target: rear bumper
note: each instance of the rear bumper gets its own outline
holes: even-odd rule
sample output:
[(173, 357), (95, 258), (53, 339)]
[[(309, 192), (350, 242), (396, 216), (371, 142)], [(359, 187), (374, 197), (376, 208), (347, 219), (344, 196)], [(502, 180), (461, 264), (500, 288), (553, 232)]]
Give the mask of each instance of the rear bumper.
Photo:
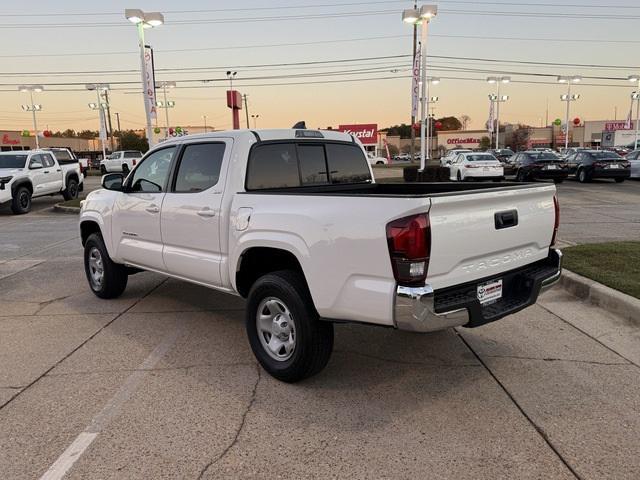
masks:
[[(506, 272), (497, 277), (489, 277), (465, 284), (436, 291), (428, 284), (422, 287), (397, 287), (394, 311), (394, 325), (401, 330), (417, 332), (430, 332), (458, 326), (475, 327), (494, 321), (523, 309), (535, 303), (540, 293), (559, 281), (562, 268), (562, 253), (556, 249), (550, 249), (549, 256), (545, 259), (521, 268)], [(498, 278), (503, 279), (503, 298), (493, 304), (482, 306), (477, 299), (476, 290), (478, 285)]]
[(540, 171), (535, 171), (531, 173), (531, 177), (535, 179), (566, 179), (568, 176), (568, 170), (538, 170)]
[(591, 178), (630, 178), (631, 173), (629, 169), (619, 168), (621, 169), (594, 169), (591, 174)]

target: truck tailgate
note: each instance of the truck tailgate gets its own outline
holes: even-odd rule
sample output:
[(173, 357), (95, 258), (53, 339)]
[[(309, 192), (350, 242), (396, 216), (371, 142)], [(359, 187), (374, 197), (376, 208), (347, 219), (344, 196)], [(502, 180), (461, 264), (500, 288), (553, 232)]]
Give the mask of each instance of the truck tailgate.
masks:
[(553, 232), (555, 219), (554, 204), (555, 186), (550, 183), (505, 190), (495, 190), (432, 196), (429, 216), (431, 225), (431, 250), (427, 281), (435, 290), (491, 276), (529, 264), (547, 257)]

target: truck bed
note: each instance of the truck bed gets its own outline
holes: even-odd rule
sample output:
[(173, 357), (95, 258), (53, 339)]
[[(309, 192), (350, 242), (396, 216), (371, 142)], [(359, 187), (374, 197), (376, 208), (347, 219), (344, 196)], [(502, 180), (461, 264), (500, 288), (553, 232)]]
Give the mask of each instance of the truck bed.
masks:
[(382, 183), (360, 184), (342, 184), (298, 187), (292, 188), (267, 189), (245, 192), (250, 194), (305, 195), (342, 196), (353, 196), (364, 197), (368, 196), (381, 197), (398, 197), (413, 198), (446, 196), (458, 194), (478, 193), (479, 190), (486, 191), (501, 191), (525, 189), (538, 187), (546, 185), (544, 184), (505, 182), (498, 183), (492, 182), (414, 182), (410, 183)]

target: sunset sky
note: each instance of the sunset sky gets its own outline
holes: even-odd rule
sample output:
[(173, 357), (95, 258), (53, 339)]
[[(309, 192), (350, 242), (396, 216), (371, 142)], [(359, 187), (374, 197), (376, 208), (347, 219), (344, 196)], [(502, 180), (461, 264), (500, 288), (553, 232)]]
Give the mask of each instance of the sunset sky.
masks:
[[(124, 18), (124, 7), (164, 12), (166, 25), (147, 31), (147, 42), (155, 49), (156, 80), (175, 80), (179, 86), (168, 95), (177, 105), (170, 112), (172, 126), (202, 124), (202, 115), (208, 115), (207, 123), (219, 129), (230, 128), (230, 112), (225, 106), (226, 70), (239, 71), (234, 86), (248, 95), (250, 113), (259, 114), (258, 127), (288, 127), (303, 119), (311, 128), (346, 123), (377, 123), (381, 127), (409, 121), (410, 109), (411, 27), (401, 22), (401, 12), (414, 2), (341, 0), (299, 1), (137, 1), (90, 2), (75, 0), (33, 0), (26, 4), (4, 2), (0, 23), (0, 129), (31, 129), (31, 116), (20, 109), (29, 98), (16, 90), (21, 83), (44, 83), (46, 91), (36, 95), (36, 102), (43, 105), (38, 125), (52, 130), (98, 128), (97, 116), (87, 105), (96, 95), (84, 89), (85, 82), (111, 83), (111, 111), (120, 113), (122, 128), (143, 128), (144, 112), (139, 83), (139, 60), (135, 27)], [(585, 119), (613, 119), (616, 106), (618, 120), (627, 116), (633, 86), (625, 78), (640, 71), (640, 38), (637, 27), (640, 16), (638, 0), (588, 1), (567, 0), (535, 2), (522, 0), (438, 1), (440, 13), (431, 23), (428, 52), (431, 57), (429, 74), (443, 78), (430, 94), (440, 96), (435, 116), (468, 114), (472, 119), (471, 128), (482, 128), (488, 116), (488, 95), (495, 88), (484, 81), (489, 74), (510, 74), (513, 82), (502, 91), (511, 97), (503, 106), (501, 120), (538, 126), (544, 123), (548, 100), (550, 121), (565, 114), (559, 97), (567, 88), (556, 84), (555, 75), (580, 74), (587, 78), (574, 90), (582, 95), (572, 106), (572, 115)], [(271, 65), (341, 60), (341, 62), (303, 65)], [(542, 66), (516, 62), (546, 62)], [(163, 115), (157, 121), (164, 126)]]

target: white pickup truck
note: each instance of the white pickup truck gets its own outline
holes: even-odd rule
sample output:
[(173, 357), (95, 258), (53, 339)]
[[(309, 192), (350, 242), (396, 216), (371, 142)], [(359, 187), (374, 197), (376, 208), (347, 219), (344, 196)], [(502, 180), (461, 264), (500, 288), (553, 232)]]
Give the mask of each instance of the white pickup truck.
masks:
[(110, 172), (120, 172), (127, 173), (132, 170), (144, 155), (139, 151), (128, 150), (126, 151), (116, 151), (107, 156), (106, 159), (101, 160), (100, 165), (100, 169), (103, 174)]
[(360, 141), (340, 131), (294, 130), (242, 130), (193, 135), (169, 140), (153, 148), (127, 177), (116, 173), (103, 176), (101, 189), (90, 193), (82, 206), (79, 224), (89, 286), (99, 298), (117, 298), (126, 288), (128, 274), (149, 270), (246, 298), (246, 328), (251, 348), (264, 369), (280, 380), (294, 382), (319, 372), (328, 362), (333, 346), (333, 322), (357, 322), (424, 333), (456, 326), (478, 327), (534, 304), (540, 292), (560, 279), (561, 253), (553, 247), (560, 217), (553, 184), (432, 183), (376, 184)]
[(48, 195), (62, 194), (65, 200), (75, 199), (82, 188), (84, 178), (78, 162), (60, 164), (52, 152), (41, 150), (0, 152), (0, 204), (11, 202), (11, 209), (14, 214), (24, 214), (30, 211), (32, 198)]

